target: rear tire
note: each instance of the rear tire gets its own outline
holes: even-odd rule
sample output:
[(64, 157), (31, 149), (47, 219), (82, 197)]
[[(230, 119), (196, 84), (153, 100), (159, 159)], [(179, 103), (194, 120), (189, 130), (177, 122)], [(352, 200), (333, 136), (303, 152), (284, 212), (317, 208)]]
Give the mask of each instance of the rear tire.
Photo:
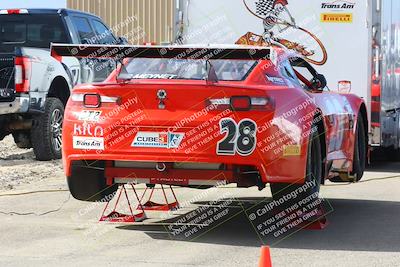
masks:
[(37, 160), (42, 161), (46, 161), (54, 159), (60, 159), (62, 154), (62, 144), (61, 140), (62, 132), (62, 124), (64, 116), (64, 106), (61, 101), (57, 98), (47, 98), (45, 105), (45, 110), (43, 114), (37, 115), (34, 119), (34, 123), (33, 127), (31, 131), (31, 137), (33, 149)]
[(312, 186), (307, 189), (304, 193), (297, 194), (297, 197), (291, 199), (285, 206), (291, 206), (295, 204), (299, 201), (305, 198), (314, 194), (320, 195), (319, 194), (322, 177), (322, 154), (320, 138), (319, 139), (317, 127), (313, 127), (312, 133), (310, 137), (308, 148), (306, 168), (306, 175), (304, 184), (294, 184), (274, 183), (270, 185), (272, 195), (274, 200), (279, 200), (283, 197), (297, 191), (307, 183), (311, 182)]
[(109, 187), (106, 183), (106, 179), (104, 173), (104, 162), (97, 161), (95, 162), (82, 162), (74, 162), (71, 167), (71, 176), (67, 177), (69, 189), (73, 197), (78, 200), (92, 202), (107, 202), (113, 198), (119, 186), (115, 184)]
[(359, 114), (358, 116), (356, 132), (354, 149), (353, 164), (353, 170), (351, 174), (356, 176), (356, 181), (360, 181), (362, 178), (366, 167), (367, 151), (367, 145), (365, 133), (365, 128), (364, 123), (362, 118), (362, 114)]

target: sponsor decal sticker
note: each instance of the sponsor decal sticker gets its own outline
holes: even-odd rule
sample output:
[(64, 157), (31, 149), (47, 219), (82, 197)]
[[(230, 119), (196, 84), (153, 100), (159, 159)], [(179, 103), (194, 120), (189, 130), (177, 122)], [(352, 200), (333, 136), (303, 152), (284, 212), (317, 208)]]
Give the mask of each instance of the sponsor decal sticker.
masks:
[(102, 113), (102, 111), (101, 111), (83, 110), (83, 111), (75, 113), (76, 118), (81, 121), (95, 122), (99, 122), (100, 121), (100, 117)]
[(326, 23), (352, 23), (353, 21), (353, 14), (349, 13), (322, 13), (321, 16), (321, 22)]
[(321, 4), (321, 9), (328, 12), (321, 13), (321, 22), (326, 23), (353, 23), (353, 13), (350, 11), (353, 11), (356, 4), (355, 2), (348, 0), (335, 0), (337, 1), (330, 2), (326, 2)]
[(74, 149), (87, 150), (104, 150), (104, 138), (94, 137), (85, 137), (73, 136), (73, 147)]
[(181, 143), (183, 139), (185, 134), (183, 133), (161, 132), (138, 132), (135, 137), (131, 145), (133, 147), (141, 147), (160, 148), (164, 148), (169, 149), (178, 148)]
[(283, 155), (284, 157), (289, 156), (300, 156), (301, 154), (301, 149), (300, 145), (285, 145), (283, 151)]
[(177, 75), (171, 74), (137, 74), (133, 76), (132, 75), (132, 79), (176, 79), (177, 77)]
[(266, 75), (267, 80), (272, 83), (280, 85), (287, 85), (285, 79), (281, 78), (282, 77), (278, 77), (270, 76)]
[(335, 0), (337, 1), (329, 2), (325, 2), (321, 4), (321, 9), (328, 12), (321, 13), (321, 17), (320, 18), (322, 23), (352, 23), (353, 21), (353, 13), (350, 11), (353, 11), (355, 7), (356, 3), (352, 1), (348, 0)]
[(338, 1), (330, 2), (331, 3), (326, 2), (321, 4), (321, 8), (324, 9), (343, 9), (345, 10), (354, 9), (355, 5), (355, 3), (353, 2), (342, 0), (336, 0)]
[(73, 149), (90, 150), (104, 150), (104, 131), (102, 127), (98, 126), (85, 122), (81, 124), (77, 123), (74, 124), (73, 137)]
[(168, 141), (169, 145), (169, 148), (178, 148), (184, 137), (184, 134), (180, 133), (169, 133), (169, 137)]
[(84, 136), (99, 137), (103, 137), (104, 135), (104, 131), (102, 127), (101, 126), (97, 126), (86, 122), (82, 124), (75, 123), (74, 126), (74, 130), (73, 135), (76, 136)]

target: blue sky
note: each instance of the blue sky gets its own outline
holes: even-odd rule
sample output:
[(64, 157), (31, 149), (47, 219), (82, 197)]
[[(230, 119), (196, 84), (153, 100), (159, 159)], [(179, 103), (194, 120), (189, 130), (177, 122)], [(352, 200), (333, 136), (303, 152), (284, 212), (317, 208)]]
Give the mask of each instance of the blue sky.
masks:
[(0, 9), (15, 8), (57, 8), (66, 7), (66, 0), (0, 0)]

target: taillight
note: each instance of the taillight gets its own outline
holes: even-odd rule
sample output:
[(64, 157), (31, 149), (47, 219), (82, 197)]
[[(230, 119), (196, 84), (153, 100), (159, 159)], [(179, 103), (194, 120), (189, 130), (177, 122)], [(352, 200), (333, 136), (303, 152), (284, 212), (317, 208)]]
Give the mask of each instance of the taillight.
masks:
[(25, 57), (16, 57), (15, 60), (15, 71), (14, 75), (15, 81), (15, 89), (17, 93), (21, 93), (28, 92), (29, 90), (29, 83), (31, 67), (31, 62), (29, 58)]
[(213, 106), (214, 109), (220, 110), (224, 110), (229, 109), (235, 111), (246, 111), (255, 110), (266, 111), (270, 111), (274, 110), (275, 106), (273, 100), (268, 97), (261, 97), (239, 96), (233, 96), (229, 98), (208, 99), (207, 104), (209, 106)]
[(95, 108), (100, 107), (100, 105), (104, 103), (108, 103), (120, 105), (121, 103), (121, 98), (119, 97), (104, 96), (94, 93), (81, 94), (73, 93), (70, 98), (72, 102), (78, 102), (82, 103), (85, 107), (91, 108)]
[(2, 9), (4, 10), (0, 10), (0, 15), (11, 14), (27, 14), (29, 13), (27, 9)]
[(83, 100), (83, 101), (85, 107), (89, 107), (96, 108), (100, 106), (101, 102), (101, 100), (100, 95), (96, 94), (85, 94)]
[(251, 100), (251, 98), (247, 96), (234, 96), (230, 98), (230, 105), (232, 110), (237, 111), (246, 111), (250, 110), (252, 105)]

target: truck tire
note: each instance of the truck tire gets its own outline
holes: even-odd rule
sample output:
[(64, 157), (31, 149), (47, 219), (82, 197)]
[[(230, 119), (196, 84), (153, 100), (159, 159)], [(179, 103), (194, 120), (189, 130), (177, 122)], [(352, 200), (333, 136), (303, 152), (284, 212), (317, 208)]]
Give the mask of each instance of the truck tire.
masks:
[(367, 153), (367, 149), (364, 123), (361, 114), (359, 114), (358, 117), (356, 129), (355, 143), (354, 147), (353, 166), (353, 170), (351, 174), (356, 176), (356, 181), (360, 181), (362, 179), (366, 166)]
[(314, 194), (319, 195), (320, 188), (322, 179), (322, 155), (321, 144), (316, 127), (314, 127), (310, 136), (308, 148), (306, 168), (306, 175), (304, 184), (294, 184), (278, 183), (274, 183), (270, 184), (272, 196), (274, 200), (278, 201), (285, 196), (297, 191), (307, 183), (312, 182), (311, 186), (301, 193), (298, 194), (285, 203), (281, 208), (285, 208), (291, 206), (295, 204), (299, 201)]
[(54, 159), (60, 159), (62, 154), (62, 124), (64, 116), (64, 106), (61, 101), (57, 98), (47, 98), (45, 105), (45, 111), (41, 114), (34, 117), (34, 123), (31, 132), (31, 137), (33, 149), (37, 160), (42, 161), (46, 161)]
[(70, 192), (73, 197), (78, 200), (92, 202), (107, 202), (111, 200), (114, 196), (118, 188), (118, 185), (107, 186), (106, 181), (104, 174), (104, 162), (74, 162), (71, 167), (71, 176), (67, 177), (68, 184)]

